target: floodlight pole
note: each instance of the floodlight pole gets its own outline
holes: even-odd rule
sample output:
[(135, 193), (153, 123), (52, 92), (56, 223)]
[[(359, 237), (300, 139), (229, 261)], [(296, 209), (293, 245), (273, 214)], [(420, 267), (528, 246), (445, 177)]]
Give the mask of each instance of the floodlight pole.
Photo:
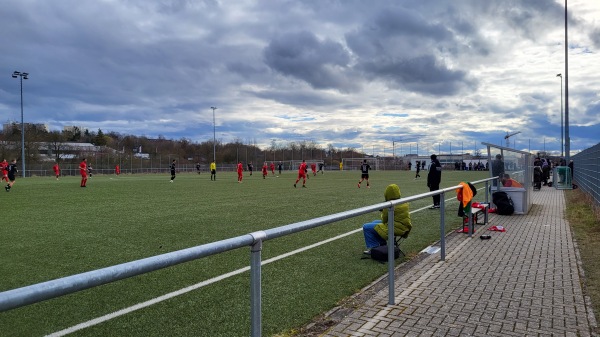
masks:
[(213, 162), (216, 163), (216, 132), (215, 115), (215, 109), (216, 111), (217, 107), (211, 107), (211, 108), (213, 112)]
[(570, 147), (569, 124), (569, 114), (568, 91), (568, 28), (568, 21), (567, 0), (565, 0), (565, 16), (564, 20), (565, 36), (565, 118), (564, 123), (565, 153), (565, 159), (567, 166), (570, 161)]
[(25, 139), (24, 135), (25, 133), (24, 125), (23, 102), (23, 79), (28, 79), (28, 73), (24, 72), (14, 71), (11, 78), (16, 78), (20, 77), (20, 89), (21, 111), (21, 139), (22, 141), (21, 146), (22, 176), (24, 179), (26, 175), (25, 172), (25, 149), (24, 145), (25, 143)]
[(561, 88), (560, 86), (561, 92), (561, 159), (564, 155), (564, 134), (563, 115), (563, 93), (562, 74), (560, 73), (555, 76), (560, 77), (561, 81)]

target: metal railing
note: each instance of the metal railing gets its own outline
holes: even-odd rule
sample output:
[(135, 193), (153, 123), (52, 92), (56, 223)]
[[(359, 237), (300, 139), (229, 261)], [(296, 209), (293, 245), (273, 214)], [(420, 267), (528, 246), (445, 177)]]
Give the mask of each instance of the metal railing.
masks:
[[(388, 208), (388, 261), (394, 261), (393, 241), (394, 237), (394, 206), (440, 194), (440, 260), (445, 261), (445, 193), (460, 189), (463, 185), (457, 185), (439, 190), (359, 208), (351, 210), (252, 233), (206, 244), (112, 266), (6, 291), (0, 293), (0, 312), (6, 311), (109, 283), (213, 255), (247, 246), (251, 247), (250, 259), (251, 326), (251, 337), (261, 336), (262, 330), (262, 290), (261, 286), (262, 264), (261, 254), (263, 242), (269, 240), (296, 233), (328, 224)], [(388, 272), (389, 304), (394, 305), (394, 277), (395, 263), (388, 263)], [(472, 184), (485, 183), (485, 200), (488, 201), (489, 181), (499, 178), (494, 177), (472, 182)], [(473, 233), (470, 228), (469, 237)]]
[(570, 158), (573, 160), (574, 167), (573, 170), (573, 180), (583, 191), (587, 193), (595, 200), (596, 206), (600, 206), (600, 143), (592, 147), (582, 151)]

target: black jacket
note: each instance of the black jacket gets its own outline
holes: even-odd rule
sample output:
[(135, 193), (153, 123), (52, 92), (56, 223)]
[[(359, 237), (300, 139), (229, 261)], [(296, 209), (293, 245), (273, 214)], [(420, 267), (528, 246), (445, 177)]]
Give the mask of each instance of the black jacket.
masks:
[(427, 185), (430, 186), (436, 186), (440, 184), (441, 182), (441, 178), (442, 168), (440, 163), (439, 160), (435, 159), (431, 162), (427, 178)]

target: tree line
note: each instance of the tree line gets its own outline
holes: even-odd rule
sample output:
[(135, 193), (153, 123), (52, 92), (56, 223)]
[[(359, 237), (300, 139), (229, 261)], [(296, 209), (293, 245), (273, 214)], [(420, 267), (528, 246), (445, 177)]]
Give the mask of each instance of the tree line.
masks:
[[(100, 129), (92, 131), (75, 127), (69, 130), (57, 131), (49, 131), (36, 125), (28, 124), (25, 131), (25, 158), (28, 165), (58, 162), (75, 162), (84, 157), (105, 156), (110, 159), (99, 162), (104, 166), (113, 166), (117, 161), (121, 164), (129, 160), (144, 165), (143, 159), (176, 159), (181, 163), (192, 163), (209, 164), (215, 156), (218, 164), (234, 164), (240, 161), (245, 163), (252, 162), (256, 165), (264, 161), (275, 162), (306, 159), (307, 160), (323, 160), (326, 165), (338, 165), (342, 158), (352, 157), (361, 159), (364, 155), (353, 148), (339, 149), (330, 144), (324, 147), (313, 141), (299, 141), (282, 144), (272, 141), (269, 147), (263, 148), (256, 145), (256, 140), (243, 142), (240, 138), (226, 144), (218, 140), (214, 144), (212, 140), (196, 142), (184, 137), (179, 139), (167, 139), (160, 135), (156, 138), (126, 134), (111, 131), (105, 132)], [(13, 123), (11, 127), (5, 128), (0, 134), (0, 156), (8, 160), (14, 158), (21, 162), (21, 125)], [(93, 147), (83, 148), (76, 144), (93, 144)]]

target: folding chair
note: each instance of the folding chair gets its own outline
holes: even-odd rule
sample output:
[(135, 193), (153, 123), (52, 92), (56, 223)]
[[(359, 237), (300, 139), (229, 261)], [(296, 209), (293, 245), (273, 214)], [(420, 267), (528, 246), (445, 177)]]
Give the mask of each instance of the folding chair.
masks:
[(402, 250), (400, 247), (400, 243), (407, 238), (410, 232), (409, 230), (402, 235), (400, 236), (394, 236), (394, 243), (396, 247), (400, 250), (400, 254), (403, 256), (407, 256), (406, 255)]

